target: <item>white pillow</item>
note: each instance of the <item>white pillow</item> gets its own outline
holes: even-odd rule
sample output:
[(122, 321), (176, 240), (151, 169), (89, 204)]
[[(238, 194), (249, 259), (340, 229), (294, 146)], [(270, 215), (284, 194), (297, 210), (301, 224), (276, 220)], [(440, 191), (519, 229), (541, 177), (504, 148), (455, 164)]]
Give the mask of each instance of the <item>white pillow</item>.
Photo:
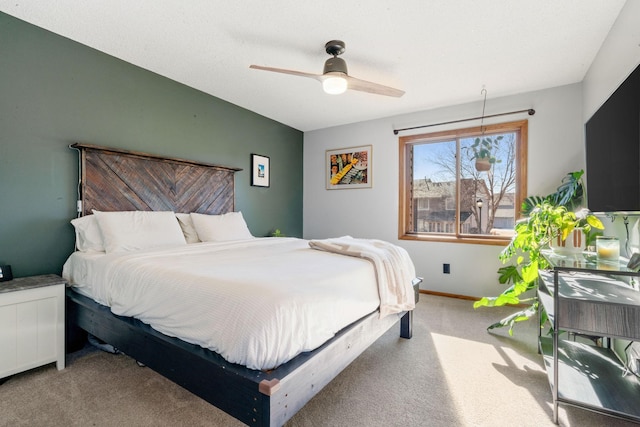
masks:
[(186, 244), (185, 238), (174, 213), (170, 211), (133, 211), (103, 212), (93, 210), (95, 216), (103, 238), (106, 253), (125, 252), (164, 246)]
[(241, 212), (232, 212), (220, 215), (210, 215), (195, 213), (191, 213), (191, 218), (200, 240), (204, 242), (238, 240), (253, 238), (248, 228)]
[(76, 235), (76, 247), (79, 251), (88, 252), (104, 252), (105, 250), (101, 233), (94, 215), (87, 215), (71, 220), (71, 223), (74, 227)]
[(193, 243), (197, 243), (201, 241), (198, 237), (197, 232), (194, 227), (190, 214), (186, 213), (176, 213), (176, 218), (177, 218), (181, 228), (186, 241), (188, 244)]

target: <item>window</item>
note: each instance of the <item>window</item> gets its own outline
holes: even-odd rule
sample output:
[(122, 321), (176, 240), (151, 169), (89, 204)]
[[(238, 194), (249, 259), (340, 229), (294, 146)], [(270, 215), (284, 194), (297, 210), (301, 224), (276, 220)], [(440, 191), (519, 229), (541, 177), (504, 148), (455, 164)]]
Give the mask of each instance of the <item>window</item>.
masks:
[(521, 121), (425, 134), (400, 137), (400, 168), (402, 175), (400, 182), (400, 239), (427, 240), (495, 244), (502, 245), (509, 241), (526, 191), (527, 139), (527, 129), (528, 121)]
[(416, 200), (418, 210), (429, 210), (429, 199), (427, 198), (421, 198)]

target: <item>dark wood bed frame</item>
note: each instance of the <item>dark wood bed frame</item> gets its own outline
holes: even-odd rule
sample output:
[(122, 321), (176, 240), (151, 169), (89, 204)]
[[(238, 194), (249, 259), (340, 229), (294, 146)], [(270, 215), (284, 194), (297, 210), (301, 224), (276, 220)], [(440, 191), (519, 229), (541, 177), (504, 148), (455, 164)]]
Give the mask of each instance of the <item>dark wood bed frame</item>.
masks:
[[(412, 311), (380, 318), (377, 311), (344, 328), (336, 336), (314, 351), (304, 353), (271, 371), (258, 371), (228, 362), (215, 352), (162, 334), (136, 319), (114, 315), (108, 308), (67, 288), (67, 324), (79, 328), (109, 344), (246, 424), (260, 426), (281, 426), (368, 347), (400, 320), (400, 337), (412, 338)], [(81, 158), (81, 191), (83, 214), (88, 213), (93, 209), (106, 211), (123, 210), (171, 210), (177, 212), (196, 212), (216, 214), (234, 211), (234, 173), (242, 169), (224, 167), (186, 160), (158, 156), (85, 144), (73, 144), (70, 148), (79, 149)], [(416, 278), (413, 283), (417, 302), (420, 279)]]

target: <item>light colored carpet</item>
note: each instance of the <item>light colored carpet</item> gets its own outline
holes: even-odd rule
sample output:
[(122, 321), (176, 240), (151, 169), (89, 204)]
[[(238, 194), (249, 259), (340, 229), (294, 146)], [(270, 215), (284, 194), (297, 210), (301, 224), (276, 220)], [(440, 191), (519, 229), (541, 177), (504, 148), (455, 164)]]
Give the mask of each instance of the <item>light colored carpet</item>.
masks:
[[(472, 302), (422, 294), (416, 310), (413, 340), (399, 339), (399, 328), (393, 328), (344, 371), (287, 423), (287, 427), (328, 426), (479, 426), (553, 426), (551, 393), (541, 358), (536, 349), (537, 330), (534, 322), (519, 325), (512, 338), (504, 331), (488, 333), (485, 327), (513, 310), (508, 308), (472, 310)], [(241, 426), (239, 422), (147, 368), (142, 368), (126, 355), (112, 355), (88, 347), (67, 357), (67, 369), (58, 372), (53, 364), (14, 376), (0, 386), (0, 425), (5, 426)], [(566, 405), (560, 405), (560, 426), (625, 426), (634, 424)]]

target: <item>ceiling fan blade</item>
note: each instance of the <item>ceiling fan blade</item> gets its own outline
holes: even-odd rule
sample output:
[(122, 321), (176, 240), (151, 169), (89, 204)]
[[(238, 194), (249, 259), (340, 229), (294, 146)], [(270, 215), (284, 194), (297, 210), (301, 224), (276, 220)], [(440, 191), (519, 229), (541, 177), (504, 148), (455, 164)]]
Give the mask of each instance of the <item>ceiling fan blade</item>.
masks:
[(348, 88), (352, 90), (360, 91), (375, 94), (394, 97), (402, 97), (405, 93), (405, 91), (375, 83), (355, 78), (356, 77), (346, 76), (348, 83)]
[[(363, 80), (344, 74), (344, 76), (348, 82), (348, 89), (380, 95), (395, 97), (399, 97), (403, 96), (405, 92), (401, 90), (379, 84)], [(250, 65), (250, 68), (260, 70), (311, 78), (312, 78), (321, 82), (328, 76), (321, 74), (316, 74), (292, 70), (254, 65)]]
[(320, 75), (292, 70), (284, 69), (254, 65), (250, 65), (250, 68), (254, 69), (274, 72), (293, 75), (312, 78), (318, 80), (323, 76)]

